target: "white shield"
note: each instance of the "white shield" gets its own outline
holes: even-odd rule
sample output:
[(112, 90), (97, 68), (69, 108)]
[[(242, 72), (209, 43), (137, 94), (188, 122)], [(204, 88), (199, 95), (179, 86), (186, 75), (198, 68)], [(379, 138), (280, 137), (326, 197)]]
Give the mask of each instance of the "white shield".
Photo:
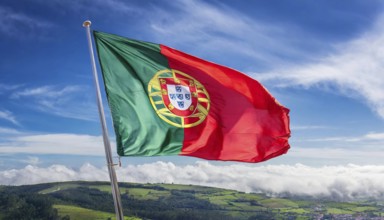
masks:
[(191, 106), (192, 102), (191, 98), (191, 94), (190, 90), (188, 86), (180, 85), (171, 85), (167, 84), (168, 96), (171, 103), (175, 108), (181, 110), (185, 110), (189, 108)]

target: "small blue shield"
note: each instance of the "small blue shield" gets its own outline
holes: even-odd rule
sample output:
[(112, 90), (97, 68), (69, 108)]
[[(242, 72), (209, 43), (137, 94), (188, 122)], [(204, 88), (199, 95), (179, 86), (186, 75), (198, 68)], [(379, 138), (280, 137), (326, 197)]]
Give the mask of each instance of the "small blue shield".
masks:
[(182, 94), (177, 94), (178, 101), (179, 100), (183, 100), (184, 99), (184, 95)]
[(176, 100), (176, 94), (169, 94), (169, 96), (172, 100)]
[(184, 108), (184, 102), (182, 101), (177, 101), (179, 108)]

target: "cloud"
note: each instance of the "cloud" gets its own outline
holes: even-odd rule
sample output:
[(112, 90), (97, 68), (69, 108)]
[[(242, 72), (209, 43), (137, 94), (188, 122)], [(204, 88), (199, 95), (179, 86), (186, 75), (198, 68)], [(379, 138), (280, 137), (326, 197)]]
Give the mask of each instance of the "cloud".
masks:
[(53, 165), (49, 167), (45, 168), (40, 168), (32, 165), (28, 165), (24, 168), (19, 170), (13, 169), (4, 171), (0, 171), (0, 175), (2, 179), (0, 182), (1, 185), (21, 185), (42, 183), (49, 182), (74, 181), (72, 180), (84, 180), (91, 181), (106, 180), (108, 179), (108, 175), (107, 171), (103, 169), (99, 169), (89, 164), (87, 164), (82, 166), (79, 170), (74, 170), (62, 165)]
[(41, 20), (20, 12), (17, 12), (10, 8), (2, 6), (0, 6), (0, 23), (2, 24), (0, 27), (0, 33), (11, 37), (30, 36), (33, 34), (41, 33), (45, 33), (45, 29), (54, 27), (52, 26), (54, 25), (49, 22)]
[(346, 143), (351, 144), (350, 142), (360, 142), (361, 145), (369, 143), (376, 143), (380, 145), (384, 145), (384, 133), (372, 132), (370, 132), (370, 133), (359, 136), (352, 137), (348, 136), (340, 136), (324, 137), (308, 139), (302, 139), (299, 141), (306, 142), (328, 142), (328, 141), (332, 142), (336, 142), (338, 141)]
[(326, 129), (331, 129), (331, 128), (327, 126), (313, 125), (299, 125), (295, 126), (291, 126), (291, 129), (294, 130), (311, 130)]
[[(0, 143), (0, 153), (10, 153), (47, 154), (79, 155), (104, 155), (104, 148), (103, 141), (101, 136), (97, 136), (76, 134), (67, 134), (63, 133), (59, 134), (32, 134), (22, 133), (22, 134), (9, 137), (3, 139)], [(113, 146), (113, 153), (115, 150)]]
[[(92, 0), (94, 1), (89, 1), (93, 4), (94, 4), (99, 7), (100, 10), (105, 10), (106, 7), (115, 11), (120, 12), (127, 13), (131, 12), (132, 13), (137, 12), (138, 8), (135, 7), (131, 4), (127, 4), (127, 2), (126, 1), (114, 0), (105, 1), (103, 0)], [(86, 3), (85, 6), (89, 5), (89, 3)]]
[(40, 159), (37, 157), (32, 156), (28, 156), (28, 159), (20, 161), (26, 164), (28, 164), (34, 166), (35, 166), (41, 163)]
[[(322, 197), (345, 200), (361, 198), (384, 198), (384, 186), (382, 182), (384, 175), (384, 166), (359, 166), (355, 165), (311, 167), (300, 164), (292, 165), (271, 165), (259, 166), (240, 164), (219, 166), (203, 161), (192, 165), (178, 166), (172, 163), (160, 162), (138, 165), (130, 165), (117, 169), (118, 181), (123, 182), (148, 183), (167, 183), (201, 185), (237, 190), (247, 192), (263, 192), (273, 196), (288, 195)], [(107, 169), (94, 167), (90, 164), (86, 164), (77, 170), (61, 165), (54, 165), (45, 168), (29, 165), (24, 168), (0, 171), (0, 184), (7, 185), (19, 185), (49, 182), (83, 180), (88, 181), (109, 181)]]
[(375, 164), (379, 165), (382, 164), (382, 158), (384, 158), (384, 133), (378, 132), (369, 132), (371, 133), (353, 136), (321, 136), (309, 137), (292, 136), (291, 143), (292, 148), (288, 154), (284, 155), (285, 161), (293, 161), (302, 163), (315, 165), (330, 164), (346, 164), (350, 163), (361, 164)]
[[(327, 137), (312, 139), (292, 139), (292, 147), (289, 153), (268, 162), (273, 163), (307, 163), (313, 165), (336, 164), (346, 164), (350, 163), (361, 164), (382, 164), (382, 158), (384, 158), (384, 137), (383, 133), (369, 133), (355, 137)], [(37, 155), (47, 155), (51, 154), (58, 155), (72, 155), (101, 156), (105, 155), (102, 136), (94, 135), (63, 133), (49, 133), (41, 134), (22, 132), (4, 127), (0, 127), (0, 153), (6, 154), (16, 154), (21, 153)], [(112, 152), (116, 156), (116, 144), (112, 136), (111, 139)]]
[(171, 1), (166, 7), (160, 6), (155, 7), (149, 17), (150, 26), (155, 33), (158, 40), (162, 42), (180, 46), (190, 51), (196, 51), (201, 54), (217, 57), (217, 53), (228, 54), (229, 57), (236, 56), (251, 58), (253, 62), (259, 62), (263, 65), (281, 63), (287, 62), (276, 54), (286, 54), (286, 57), (305, 57), (300, 49), (293, 50), (292, 45), (297, 43), (293, 42), (296, 38), (287, 37), (287, 29), (289, 27), (273, 25), (256, 20), (224, 4), (217, 2), (214, 5), (204, 1), (181, 0), (183, 1)]
[(59, 89), (58, 89), (53, 86), (43, 86), (41, 87), (24, 89), (23, 91), (18, 91), (12, 94), (11, 98), (30, 97), (36, 97), (40, 98), (44, 97), (45, 98), (49, 98), (67, 95), (74, 92), (81, 90), (82, 89), (78, 86), (67, 86), (63, 88)]
[[(24, 131), (0, 126), (0, 154), (17, 154), (21, 153), (37, 155), (47, 155), (51, 154), (60, 155), (75, 155), (98, 156), (104, 156), (105, 154), (102, 135), (75, 134), (67, 133), (40, 133)], [(113, 135), (111, 135), (110, 140), (112, 153), (116, 156), (116, 146)], [(37, 157), (31, 157), (24, 161), (30, 164), (35, 164), (40, 163)]]
[(3, 136), (17, 135), (21, 134), (21, 132), (15, 129), (3, 127), (0, 127), (0, 137)]
[(335, 45), (336, 51), (321, 59), (317, 60), (317, 62), (304, 65), (287, 67), (284, 69), (276, 69), (265, 73), (253, 74), (258, 79), (278, 87), (301, 87), (306, 89), (315, 87), (327, 91), (331, 91), (335, 90), (346, 96), (364, 100), (367, 105), (382, 118), (384, 118), (384, 52), (384, 27), (383, 23), (384, 19), (384, 15), (378, 19), (375, 26), (355, 39), (343, 44)]
[(21, 97), (30, 97), (45, 98), (49, 98), (61, 96), (64, 96), (74, 92), (77, 92), (81, 90), (81, 86), (66, 86), (62, 88), (58, 88), (54, 86), (41, 86), (43, 87), (29, 88), (25, 89), (21, 91), (14, 92), (11, 96), (11, 98), (13, 98), (17, 99)]
[(0, 94), (2, 94), (7, 91), (11, 91), (16, 89), (22, 86), (23, 85), (15, 85), (1, 84), (0, 82)]
[(0, 109), (0, 119), (2, 119), (10, 122), (15, 125), (20, 125), (18, 121), (14, 115), (13, 114), (13, 113), (7, 110), (3, 110), (2, 112)]
[(59, 86), (48, 85), (40, 87), (26, 88), (22, 90), (14, 91), (9, 98), (14, 99), (22, 100), (24, 104), (31, 108), (47, 113), (67, 118), (71, 118), (90, 121), (94, 121), (97, 120), (97, 109), (95, 100), (90, 100), (93, 98), (94, 92), (90, 91), (90, 88), (77, 85)]
[(370, 134), (366, 134), (364, 137), (364, 138), (374, 140), (384, 140), (384, 133), (368, 133)]
[(306, 144), (306, 147), (301, 147), (299, 142), (287, 155), (284, 155), (286, 161), (292, 160), (293, 161), (302, 161), (309, 164), (319, 165), (324, 164), (346, 164), (350, 163), (361, 164), (374, 164), (378, 165), (382, 164), (382, 159), (384, 156), (384, 150), (381, 144), (369, 144), (357, 146), (351, 146), (347, 144), (328, 144), (324, 148), (324, 143), (320, 141), (320, 146), (316, 146), (315, 144)]
[(70, 0), (66, 1), (56, 0), (52, 0), (48, 2), (43, 0), (34, 0), (37, 2), (46, 7), (46, 6), (54, 8), (59, 8), (62, 10), (58, 12), (60, 13), (66, 14), (65, 12), (77, 13), (81, 13), (82, 15), (92, 13), (101, 13), (112, 12), (115, 16), (117, 12), (118, 13), (127, 16), (127, 13), (135, 14), (139, 11), (144, 10), (135, 6), (130, 2), (119, 0), (110, 0), (106, 1), (102, 0)]

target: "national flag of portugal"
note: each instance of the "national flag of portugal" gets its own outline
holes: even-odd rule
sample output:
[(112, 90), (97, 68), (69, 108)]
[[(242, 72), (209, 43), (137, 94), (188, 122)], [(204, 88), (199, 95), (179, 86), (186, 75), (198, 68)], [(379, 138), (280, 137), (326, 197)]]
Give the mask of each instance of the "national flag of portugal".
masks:
[(211, 160), (219, 160), (253, 162), (260, 162), (286, 153), (289, 148), (288, 139), (290, 135), (288, 109), (279, 104), (260, 83), (244, 74), (232, 69), (209, 62), (163, 45), (129, 39), (105, 33), (94, 31), (94, 35), (108, 100), (112, 115), (116, 138), (118, 154), (122, 156), (144, 156), (177, 155), (191, 156)]

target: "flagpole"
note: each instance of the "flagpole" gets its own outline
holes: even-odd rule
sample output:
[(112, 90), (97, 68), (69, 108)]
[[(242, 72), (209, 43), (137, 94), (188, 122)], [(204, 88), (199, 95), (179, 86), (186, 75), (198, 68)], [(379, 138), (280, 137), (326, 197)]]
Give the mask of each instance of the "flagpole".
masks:
[(89, 49), (92, 68), (96, 90), (97, 102), (100, 120), (102, 128), (103, 139), (106, 157), (107, 163), (111, 184), (113, 198), (114, 202), (116, 217), (117, 220), (122, 220), (124, 219), (120, 193), (118, 185), (112, 157), (111, 149), (106, 123), (102, 101), (98, 77), (92, 43), (90, 27), (91, 23), (88, 19), (87, 21), (84, 21), (83, 25), (86, 29), (87, 36)]

